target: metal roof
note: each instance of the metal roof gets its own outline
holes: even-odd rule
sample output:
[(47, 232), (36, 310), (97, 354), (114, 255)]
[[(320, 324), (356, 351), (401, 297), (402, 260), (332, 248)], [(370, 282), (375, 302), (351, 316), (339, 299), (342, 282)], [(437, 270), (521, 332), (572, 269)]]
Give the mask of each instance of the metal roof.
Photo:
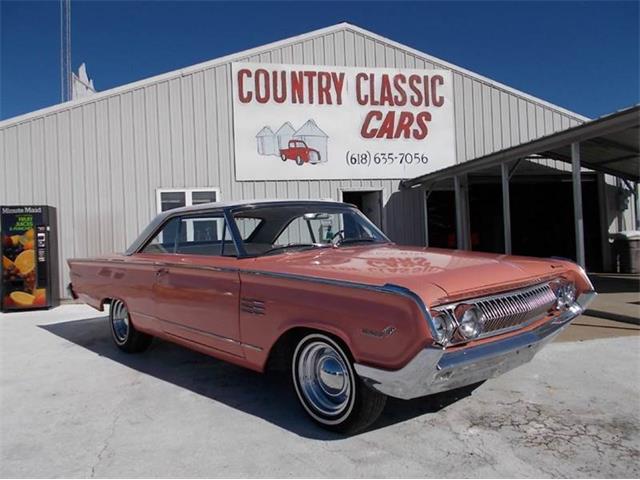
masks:
[(440, 68), (449, 69), (509, 93), (534, 102), (540, 105), (552, 108), (559, 112), (572, 116), (579, 120), (589, 120), (587, 117), (531, 95), (484, 76), (438, 58), (365, 29), (346, 22), (305, 33), (200, 63), (99, 92), (90, 96), (43, 108), (38, 110), (0, 121), (0, 128), (25, 122), (34, 117), (46, 115), (70, 109), (82, 104), (91, 102), (141, 88), (147, 85), (158, 83), (183, 76), (227, 63), (246, 61), (248, 57), (290, 44), (312, 39), (331, 33), (342, 31), (349, 31), (364, 35), (380, 43), (404, 50), (434, 64)]
[(580, 143), (581, 165), (586, 168), (613, 175), (636, 182), (640, 182), (640, 104), (565, 130), (522, 144), (440, 170), (401, 182), (404, 187), (411, 187), (423, 184), (428, 184), (462, 174), (474, 172), (535, 155), (571, 163), (571, 144)]

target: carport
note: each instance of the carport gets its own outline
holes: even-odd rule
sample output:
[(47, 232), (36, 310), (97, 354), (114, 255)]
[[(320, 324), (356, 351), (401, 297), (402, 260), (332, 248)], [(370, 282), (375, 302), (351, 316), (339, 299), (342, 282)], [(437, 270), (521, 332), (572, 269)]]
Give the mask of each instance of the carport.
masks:
[[(582, 177), (585, 173), (614, 176), (616, 185), (627, 190), (634, 199), (630, 207), (633, 220), (630, 228), (638, 230), (638, 211), (640, 207), (638, 197), (638, 183), (640, 179), (640, 106), (635, 106), (535, 140), (422, 176), (401, 182), (404, 188), (424, 188), (425, 216), (430, 194), (439, 189), (453, 189), (455, 197), (455, 227), (457, 248), (471, 250), (469, 195), (470, 176), (477, 180), (498, 179), (501, 187), (504, 246), (503, 251), (508, 254), (512, 254), (512, 222), (510, 192), (510, 184), (517, 169), (522, 169), (523, 163), (527, 164), (529, 171), (523, 174), (535, 181), (536, 175), (565, 170), (572, 184), (575, 240), (575, 261), (585, 267), (585, 250)], [(429, 222), (425, 220), (425, 237), (429, 245)], [(604, 230), (600, 233), (606, 241), (608, 232)], [(540, 222), (547, 221), (551, 218), (541, 218)]]

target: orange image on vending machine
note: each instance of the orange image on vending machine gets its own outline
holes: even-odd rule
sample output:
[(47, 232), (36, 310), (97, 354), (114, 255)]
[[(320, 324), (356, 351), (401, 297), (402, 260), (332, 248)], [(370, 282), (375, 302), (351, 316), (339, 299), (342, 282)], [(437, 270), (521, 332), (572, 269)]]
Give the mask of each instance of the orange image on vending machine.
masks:
[(0, 233), (1, 237), (0, 252), (2, 257), (0, 291), (0, 308), (2, 312), (47, 308), (51, 308), (58, 305), (60, 293), (58, 289), (58, 258), (55, 208), (50, 206), (1, 206), (0, 211)]

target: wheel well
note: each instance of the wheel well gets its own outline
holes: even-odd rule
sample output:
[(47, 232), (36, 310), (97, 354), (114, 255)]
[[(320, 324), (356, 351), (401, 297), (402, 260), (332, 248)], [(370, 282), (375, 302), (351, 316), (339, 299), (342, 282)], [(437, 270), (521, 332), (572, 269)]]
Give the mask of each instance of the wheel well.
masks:
[(104, 310), (105, 305), (110, 305), (113, 300), (112, 298), (105, 298), (101, 300), (100, 306), (101, 311), (105, 311)]
[(353, 357), (349, 348), (341, 338), (330, 332), (313, 328), (301, 327), (295, 327), (288, 330), (281, 335), (271, 349), (267, 361), (265, 371), (285, 371), (290, 367), (289, 362), (298, 341), (303, 337), (312, 333), (319, 333), (327, 336), (334, 340), (341, 346), (348, 357), (353, 361)]

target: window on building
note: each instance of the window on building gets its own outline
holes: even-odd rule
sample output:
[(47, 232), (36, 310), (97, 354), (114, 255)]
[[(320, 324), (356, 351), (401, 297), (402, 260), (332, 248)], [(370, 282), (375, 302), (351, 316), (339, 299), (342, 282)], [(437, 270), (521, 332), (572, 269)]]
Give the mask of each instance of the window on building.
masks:
[(215, 188), (195, 188), (191, 189), (159, 189), (157, 192), (157, 209), (159, 213), (173, 209), (188, 206), (219, 201), (219, 189)]

